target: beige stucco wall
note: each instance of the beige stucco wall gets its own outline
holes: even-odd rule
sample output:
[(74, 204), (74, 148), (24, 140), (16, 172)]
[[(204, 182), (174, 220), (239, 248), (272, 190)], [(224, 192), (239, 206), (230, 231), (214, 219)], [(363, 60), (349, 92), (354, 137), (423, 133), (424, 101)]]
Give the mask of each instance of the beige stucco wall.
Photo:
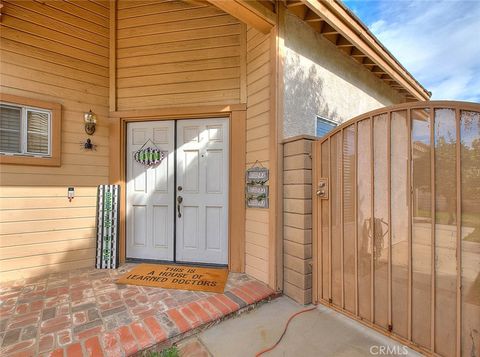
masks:
[(287, 12), (285, 22), (285, 47), (286, 45), (284, 68), (285, 97), (284, 104), (284, 134), (285, 138), (301, 135), (315, 135), (315, 115), (320, 115), (336, 121), (342, 122), (368, 111), (381, 107), (405, 101), (403, 96), (391, 88), (364, 67), (339, 50), (331, 43), (313, 30), (310, 26), (291, 13)]

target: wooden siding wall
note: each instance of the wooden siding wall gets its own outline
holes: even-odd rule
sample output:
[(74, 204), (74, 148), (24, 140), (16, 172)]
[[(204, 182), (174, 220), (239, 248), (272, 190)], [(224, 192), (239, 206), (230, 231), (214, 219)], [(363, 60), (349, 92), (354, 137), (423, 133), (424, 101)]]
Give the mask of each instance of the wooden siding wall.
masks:
[[(22, 1), (4, 0), (2, 12), (0, 81), (2, 92), (20, 96), (58, 103), (62, 104), (62, 151), (60, 167), (9, 165), (0, 165), (0, 280), (9, 280), (93, 265), (94, 253), (96, 185), (108, 182), (108, 82), (109, 10), (107, 1)], [(98, 115), (97, 130), (91, 138), (96, 147), (96, 151), (86, 151), (81, 148), (81, 142), (87, 139), (83, 124), (83, 113), (91, 109)], [(66, 198), (68, 186), (76, 187), (76, 196), (70, 204)]]
[(156, 108), (172, 106), (218, 104), (234, 104), (240, 102), (240, 68), (241, 36), (242, 26), (238, 20), (215, 7), (199, 2), (177, 1), (147, 1), (119, 0), (117, 6), (117, 100), (118, 110)]
[[(270, 85), (271, 81), (271, 36), (263, 34), (250, 27), (247, 30), (247, 157), (247, 168), (251, 167), (258, 160), (261, 165), (269, 167), (270, 144), (269, 127), (271, 111)], [(269, 272), (269, 210), (263, 209), (247, 209), (246, 216), (246, 273), (264, 282), (268, 282)]]

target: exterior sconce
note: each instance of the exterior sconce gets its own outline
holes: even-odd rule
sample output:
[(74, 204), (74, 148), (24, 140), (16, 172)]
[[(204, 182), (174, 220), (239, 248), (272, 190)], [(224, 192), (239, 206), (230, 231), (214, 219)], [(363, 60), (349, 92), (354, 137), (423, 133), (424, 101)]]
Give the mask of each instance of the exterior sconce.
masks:
[(85, 112), (84, 114), (85, 128), (85, 132), (89, 135), (93, 135), (95, 131), (96, 127), (97, 118), (95, 113), (94, 113), (90, 110), (89, 112)]

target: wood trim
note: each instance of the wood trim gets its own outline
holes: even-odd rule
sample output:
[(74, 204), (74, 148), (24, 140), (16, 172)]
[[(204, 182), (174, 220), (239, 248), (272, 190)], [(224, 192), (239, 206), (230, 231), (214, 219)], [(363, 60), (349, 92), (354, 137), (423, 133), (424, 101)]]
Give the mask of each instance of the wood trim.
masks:
[(243, 23), (241, 23), (240, 34), (240, 103), (247, 103), (247, 26)]
[(117, 8), (116, 0), (109, 0), (110, 8), (110, 22), (109, 55), (109, 103), (110, 111), (114, 112), (117, 108), (117, 88), (116, 77), (117, 73), (116, 68), (117, 63), (116, 52), (116, 31), (117, 15), (116, 6)]
[(231, 0), (227, 1), (223, 0), (207, 0), (208, 2), (243, 22), (253, 27), (263, 33), (266, 34), (270, 33), (276, 22), (276, 17), (275, 13), (271, 11), (257, 1), (237, 0)]
[(125, 227), (126, 223), (125, 216), (126, 199), (125, 190), (125, 180), (123, 172), (124, 164), (124, 150), (125, 142), (122, 119), (116, 118), (114, 119), (110, 119), (109, 126), (109, 180), (110, 184), (115, 184), (120, 185), (120, 218), (119, 241), (119, 257), (120, 263), (124, 263), (126, 255), (125, 234)]
[[(30, 165), (37, 166), (61, 166), (61, 150), (62, 134), (61, 130), (62, 114), (62, 108), (61, 104), (19, 96), (2, 93), (0, 93), (0, 102), (5, 102), (15, 104), (40, 108), (49, 110), (52, 112), (51, 123), (51, 157), (37, 157), (14, 155), (10, 156), (4, 155), (0, 155), (0, 164)], [(79, 121), (83, 121), (83, 117), (79, 116)]]
[(278, 25), (272, 29), (269, 36), (270, 46), (270, 101), (269, 134), (269, 155), (270, 177), (269, 183), (270, 197), (269, 209), (268, 262), (268, 284), (275, 290), (279, 290), (281, 285), (281, 277), (277, 269), (280, 265), (281, 257), (279, 247), (278, 226), (277, 228), (279, 214), (278, 207), (278, 175), (279, 169), (278, 154), (277, 121), (277, 90), (276, 86), (277, 80), (277, 49)]
[(203, 115), (224, 115), (234, 111), (246, 110), (246, 104), (233, 104), (229, 105), (213, 105), (197, 106), (175, 107), (163, 108), (145, 109), (118, 111), (110, 112), (110, 118), (118, 118), (127, 119), (136, 118), (142, 120), (163, 117), (169, 117), (173, 118), (178, 117), (187, 117)]
[[(112, 184), (119, 184), (121, 188), (119, 253), (121, 262), (125, 262), (126, 256), (126, 171), (125, 161), (126, 157), (126, 126), (129, 122), (153, 120), (170, 120), (186, 118), (195, 119), (203, 119), (207, 117), (230, 117), (230, 155), (229, 160), (230, 164), (229, 221), (229, 269), (233, 272), (245, 272), (245, 214), (244, 189), (244, 174), (246, 159), (246, 110), (241, 110), (245, 105), (229, 105), (224, 106), (185, 107), (119, 112), (114, 112), (118, 116), (110, 118), (110, 137), (109, 156), (110, 164), (109, 179)], [(240, 110), (232, 110), (232, 108), (240, 108)]]
[(277, 12), (277, 28), (275, 44), (275, 61), (276, 65), (275, 70), (276, 77), (274, 83), (269, 84), (275, 88), (276, 136), (276, 145), (277, 151), (276, 155), (277, 169), (277, 185), (276, 204), (277, 208), (276, 233), (277, 237), (276, 258), (276, 272), (278, 289), (283, 291), (284, 287), (283, 245), (284, 231), (283, 179), (284, 175), (283, 169), (284, 165), (283, 125), (284, 121), (284, 83), (283, 76), (284, 72), (285, 50), (285, 8), (283, 3), (278, 3)]
[(245, 185), (245, 176), (244, 176), (246, 161), (246, 111), (235, 111), (231, 113), (230, 128), (230, 170), (229, 215), (229, 265), (230, 271), (241, 272), (245, 272), (245, 222), (246, 218), (245, 199), (244, 189)]
[(344, 37), (387, 73), (409, 92), (414, 95), (417, 100), (428, 100), (431, 94), (423, 88), (404, 67), (400, 65), (390, 52), (387, 51), (359, 21), (353, 18), (344, 7), (334, 0), (321, 1), (317, 0), (301, 0), (305, 5), (323, 19), (339, 33)]

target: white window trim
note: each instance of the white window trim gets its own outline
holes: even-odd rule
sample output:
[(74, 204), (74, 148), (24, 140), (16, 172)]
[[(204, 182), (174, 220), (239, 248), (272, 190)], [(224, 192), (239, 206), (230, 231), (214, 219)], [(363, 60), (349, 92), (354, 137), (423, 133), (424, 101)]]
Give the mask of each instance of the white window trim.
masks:
[[(0, 102), (0, 105), (7, 105), (21, 110), (21, 114), (20, 137), (20, 146), (21, 152), (19, 153), (6, 152), (0, 151), (0, 155), (10, 156), (31, 157), (48, 158), (52, 157), (52, 111), (41, 108), (29, 106), (21, 105), (13, 103), (7, 102)], [(27, 129), (27, 112), (30, 111), (40, 112), (48, 115), (48, 150), (47, 154), (36, 153), (28, 152), (27, 147), (28, 130)]]

